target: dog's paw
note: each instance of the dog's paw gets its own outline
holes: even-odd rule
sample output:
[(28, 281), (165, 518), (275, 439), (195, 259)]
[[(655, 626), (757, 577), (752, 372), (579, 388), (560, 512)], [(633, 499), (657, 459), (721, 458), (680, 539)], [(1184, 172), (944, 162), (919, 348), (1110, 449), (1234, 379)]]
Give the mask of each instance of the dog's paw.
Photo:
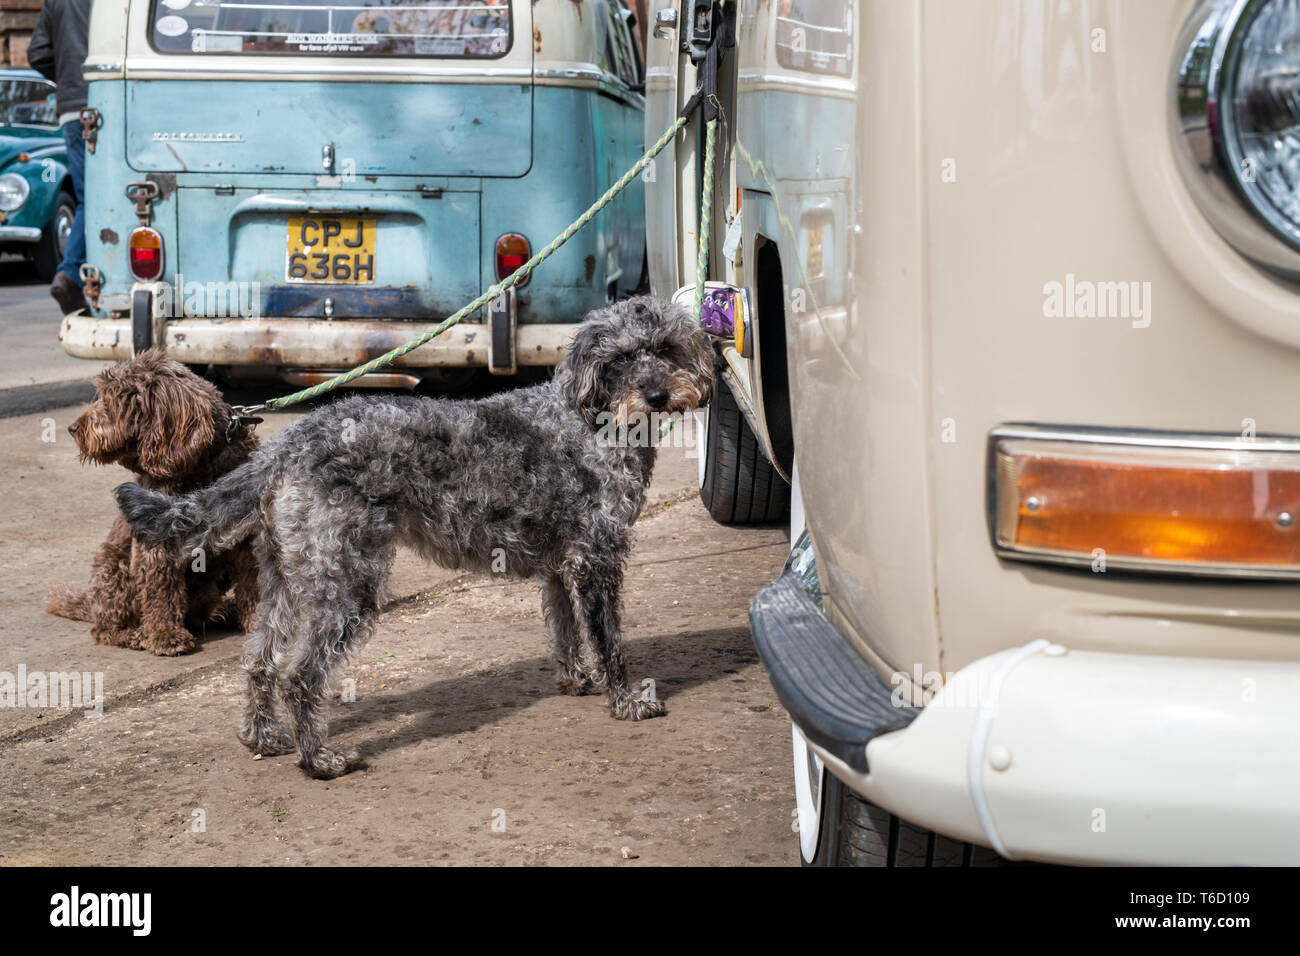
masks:
[(299, 765), (309, 776), (318, 779), (332, 779), (343, 775), (361, 767), (363, 763), (359, 753), (355, 750), (342, 751), (327, 747), (321, 747), (308, 758), (300, 758)]
[(173, 628), (158, 632), (144, 631), (141, 636), (141, 647), (146, 650), (158, 656), (175, 656), (185, 654), (194, 650), (197, 645), (197, 640), (189, 631), (183, 628)]
[(139, 628), (102, 626), (97, 625), (92, 628), (92, 639), (98, 644), (133, 649), (142, 649), (144, 646), (141, 633)]
[(566, 670), (559, 673), (556, 679), (557, 686), (561, 694), (573, 696), (583, 696), (595, 694), (600, 692), (593, 680), (585, 675)]
[(292, 752), (296, 748), (292, 732), (277, 724), (255, 729), (241, 725), (237, 738), (251, 751), (264, 757), (278, 756)]
[(636, 721), (661, 716), (666, 713), (666, 707), (662, 701), (637, 697), (629, 695), (615, 699), (611, 703), (611, 713), (617, 719), (632, 720)]

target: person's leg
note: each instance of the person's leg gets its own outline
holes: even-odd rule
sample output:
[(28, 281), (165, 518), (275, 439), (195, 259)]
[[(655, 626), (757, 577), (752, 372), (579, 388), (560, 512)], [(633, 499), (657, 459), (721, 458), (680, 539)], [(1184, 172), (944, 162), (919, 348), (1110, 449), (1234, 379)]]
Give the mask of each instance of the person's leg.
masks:
[(50, 288), (51, 293), (65, 315), (87, 307), (80, 277), (80, 268), (85, 259), (86, 251), (84, 228), (84, 183), (85, 149), (80, 120), (67, 123), (61, 127), (67, 150), (68, 166), (73, 185), (74, 199), (76, 207), (62, 260), (58, 266)]
[(80, 266), (85, 262), (86, 248), (84, 228), (84, 185), (85, 149), (82, 123), (78, 120), (63, 125), (62, 131), (67, 149), (69, 171), (73, 185), (76, 208), (63, 259), (57, 270), (81, 287)]

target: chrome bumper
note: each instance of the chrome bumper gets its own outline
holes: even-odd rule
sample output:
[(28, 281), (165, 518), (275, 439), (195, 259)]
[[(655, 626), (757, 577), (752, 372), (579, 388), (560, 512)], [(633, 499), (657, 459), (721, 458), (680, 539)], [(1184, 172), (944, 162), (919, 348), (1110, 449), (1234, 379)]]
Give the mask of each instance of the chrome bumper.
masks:
[[(239, 318), (221, 319), (184, 318), (161, 322), (155, 339), (171, 357), (188, 364), (307, 368), (347, 368), (357, 366), (413, 339), (434, 324), (400, 321)], [(132, 356), (132, 324), (129, 318), (98, 318), (80, 312), (64, 317), (59, 336), (64, 350), (73, 357), (100, 360), (126, 360)], [(462, 323), (393, 363), (397, 367), (460, 367), (487, 366), (489, 356), (489, 328), (481, 323)], [(573, 324), (522, 324), (517, 327), (515, 352), (518, 365), (555, 366), (564, 356), (577, 326)]]
[(0, 226), (0, 242), (12, 242), (33, 243), (40, 240), (43, 233), (42, 229), (35, 227), (7, 226)]

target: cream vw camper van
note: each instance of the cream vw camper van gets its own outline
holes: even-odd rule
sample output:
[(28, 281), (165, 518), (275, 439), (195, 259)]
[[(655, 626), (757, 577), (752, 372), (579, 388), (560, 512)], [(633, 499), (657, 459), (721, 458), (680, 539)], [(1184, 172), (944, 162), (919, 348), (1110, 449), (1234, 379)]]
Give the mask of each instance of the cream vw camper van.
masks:
[[(755, 642), (791, 720), (798, 851), (808, 864), (958, 865), (1014, 859), (1073, 863), (1300, 864), (1300, 138), (1300, 3), (1290, 0), (732, 0), (711, 10), (735, 32), (718, 84), (726, 121), (716, 180), (711, 279), (747, 291), (754, 310), (717, 356), (728, 389), (711, 407), (700, 489), (715, 518), (731, 522), (782, 520), (788, 493), (793, 552), (785, 575), (759, 592), (750, 610)], [(661, 157), (647, 198), (651, 283), (662, 294), (694, 282), (699, 136)], [(650, 0), (646, 130), (657, 132), (694, 89), (696, 70), (681, 42), (702, 13), (694, 0)]]

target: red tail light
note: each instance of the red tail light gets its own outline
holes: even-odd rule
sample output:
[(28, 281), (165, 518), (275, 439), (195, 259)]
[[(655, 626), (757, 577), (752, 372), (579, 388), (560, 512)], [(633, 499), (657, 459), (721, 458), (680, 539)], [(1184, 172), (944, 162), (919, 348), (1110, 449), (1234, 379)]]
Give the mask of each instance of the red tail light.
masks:
[[(525, 236), (515, 233), (506, 233), (497, 240), (495, 249), (496, 275), (498, 281), (506, 278), (531, 258), (531, 250), (529, 242)], [(516, 286), (521, 287), (527, 284), (530, 277), (525, 275)]]
[(148, 281), (155, 280), (161, 277), (163, 270), (163, 246), (160, 234), (152, 228), (140, 227), (131, 232), (128, 245), (130, 270), (136, 279)]

